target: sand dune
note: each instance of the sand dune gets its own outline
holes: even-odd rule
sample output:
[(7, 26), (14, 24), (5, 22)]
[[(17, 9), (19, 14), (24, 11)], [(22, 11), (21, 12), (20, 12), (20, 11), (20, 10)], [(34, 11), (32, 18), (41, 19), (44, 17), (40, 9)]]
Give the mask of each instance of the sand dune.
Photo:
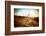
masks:
[(18, 26), (16, 27), (23, 26), (21, 27), (26, 26), (30, 26), (28, 27), (33, 26), (38, 26), (39, 20), (38, 19), (40, 18), (36, 17), (32, 18), (30, 17), (18, 16), (14, 16), (14, 20), (15, 18), (14, 22), (14, 26)]

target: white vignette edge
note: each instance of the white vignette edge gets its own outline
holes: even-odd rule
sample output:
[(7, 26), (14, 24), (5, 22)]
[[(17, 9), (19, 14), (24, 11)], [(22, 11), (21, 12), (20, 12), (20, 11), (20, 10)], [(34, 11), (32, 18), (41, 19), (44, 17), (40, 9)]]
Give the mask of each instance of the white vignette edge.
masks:
[[(11, 5), (11, 11), (10, 9), (11, 13), (11, 25), (10, 30), (11, 32), (16, 31), (29, 31), (32, 30), (30, 31), (35, 30), (42, 30), (42, 13), (41, 15), (42, 11), (42, 7), (40, 6), (29, 6), (17, 5)], [(16, 27), (15, 29), (14, 24), (14, 8), (29, 8), (36, 9), (40, 9), (39, 12), (40, 12), (39, 15), (39, 27)]]

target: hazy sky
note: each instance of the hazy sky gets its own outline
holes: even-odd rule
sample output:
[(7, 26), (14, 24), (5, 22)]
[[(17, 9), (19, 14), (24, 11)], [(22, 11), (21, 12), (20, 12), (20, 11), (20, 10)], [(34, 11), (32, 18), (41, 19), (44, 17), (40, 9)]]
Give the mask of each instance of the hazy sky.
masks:
[(39, 15), (39, 10), (38, 9), (34, 9), (24, 8), (16, 8), (15, 10), (14, 8), (15, 14), (15, 15), (19, 16), (23, 16), (34, 17), (38, 17)]

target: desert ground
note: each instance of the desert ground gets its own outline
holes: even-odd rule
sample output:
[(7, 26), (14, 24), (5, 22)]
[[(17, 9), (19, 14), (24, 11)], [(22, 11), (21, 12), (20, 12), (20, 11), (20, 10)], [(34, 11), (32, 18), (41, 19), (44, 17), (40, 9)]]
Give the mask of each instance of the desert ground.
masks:
[(18, 16), (14, 16), (14, 27), (32, 27), (39, 26), (39, 17), (33, 17), (35, 18), (30, 17)]

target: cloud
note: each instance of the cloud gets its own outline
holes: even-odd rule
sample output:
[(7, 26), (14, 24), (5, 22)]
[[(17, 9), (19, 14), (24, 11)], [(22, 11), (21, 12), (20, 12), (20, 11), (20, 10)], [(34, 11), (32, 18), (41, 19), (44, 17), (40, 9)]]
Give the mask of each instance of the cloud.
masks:
[(15, 15), (19, 16), (23, 16), (32, 17), (38, 17), (39, 15), (39, 10), (37, 9), (27, 9), (29, 8), (26, 9), (22, 8), (24, 9), (19, 8), (21, 9), (15, 9)]

